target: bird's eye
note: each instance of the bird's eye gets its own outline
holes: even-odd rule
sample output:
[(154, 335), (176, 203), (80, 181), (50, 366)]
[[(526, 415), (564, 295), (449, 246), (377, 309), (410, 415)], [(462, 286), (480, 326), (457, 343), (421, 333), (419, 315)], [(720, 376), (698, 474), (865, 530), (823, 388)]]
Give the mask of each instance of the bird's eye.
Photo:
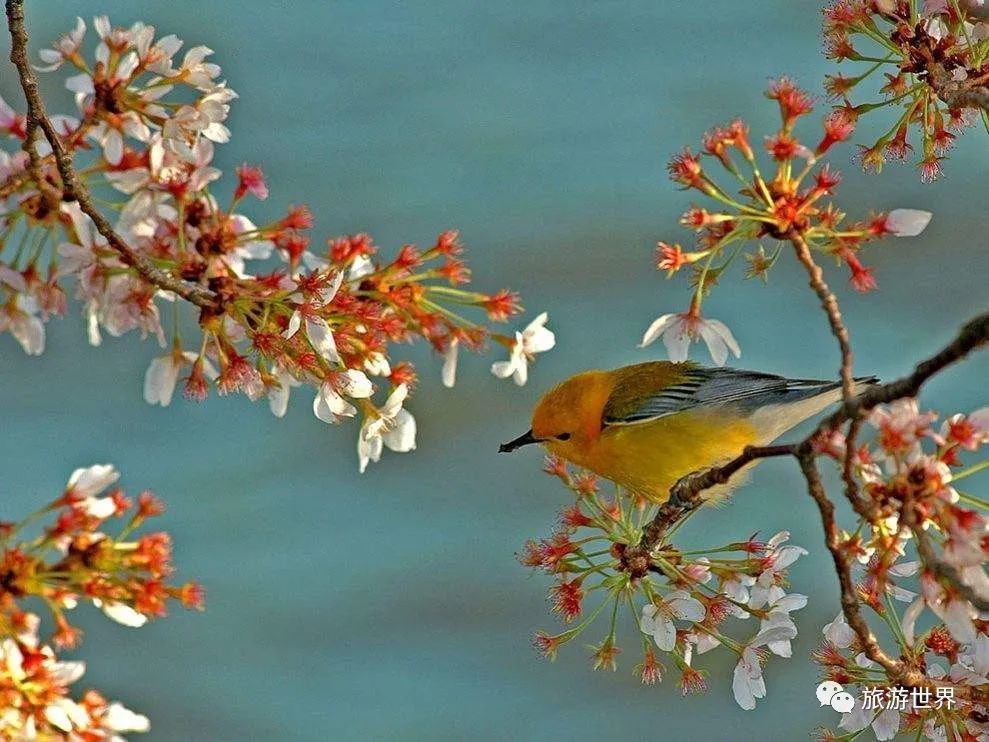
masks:
[(560, 441), (566, 441), (570, 439), (572, 434), (568, 433), (562, 433), (558, 435), (557, 434), (556, 439)]

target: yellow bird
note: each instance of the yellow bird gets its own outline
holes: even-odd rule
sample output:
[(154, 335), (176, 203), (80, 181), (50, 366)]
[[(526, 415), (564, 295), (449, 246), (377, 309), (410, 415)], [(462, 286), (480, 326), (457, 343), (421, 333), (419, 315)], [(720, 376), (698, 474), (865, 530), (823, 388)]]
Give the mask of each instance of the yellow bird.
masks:
[[(719, 465), (740, 454), (747, 445), (768, 445), (780, 435), (841, 399), (840, 383), (833, 381), (791, 379), (763, 373), (725, 368), (706, 368), (690, 362), (678, 363), (658, 361), (632, 365), (609, 371), (593, 370), (577, 374), (551, 389), (535, 407), (530, 430), (499, 448), (500, 452), (511, 452), (526, 444), (539, 443), (550, 453), (612, 481), (631, 492), (658, 503), (668, 500), (670, 488), (682, 477), (694, 471)], [(706, 499), (720, 498), (739, 483), (734, 479), (731, 484), (711, 489)], [(875, 377), (856, 378), (856, 389), (877, 382)]]

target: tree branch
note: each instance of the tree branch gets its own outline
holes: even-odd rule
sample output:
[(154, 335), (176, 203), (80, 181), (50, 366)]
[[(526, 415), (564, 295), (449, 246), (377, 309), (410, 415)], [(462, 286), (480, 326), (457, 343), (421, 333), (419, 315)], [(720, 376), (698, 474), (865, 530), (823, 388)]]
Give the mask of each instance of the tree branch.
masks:
[(879, 405), (903, 398), (916, 396), (922, 387), (931, 377), (967, 356), (971, 352), (989, 343), (989, 310), (975, 317), (967, 322), (952, 341), (936, 354), (917, 364), (913, 372), (909, 375), (888, 383), (873, 386), (865, 390), (856, 398), (846, 403), (819, 426), (819, 430), (835, 426), (845, 419), (850, 419)]
[(976, 78), (972, 80), (960, 81), (955, 80), (942, 64), (933, 62), (928, 65), (928, 80), (936, 95), (950, 108), (956, 109), (969, 108), (975, 108), (989, 111), (989, 90), (984, 83), (984, 79)]
[[(38, 89), (38, 83), (27, 54), (28, 37), (24, 22), (23, 0), (6, 0), (6, 11), (12, 43), (10, 59), (17, 69), (27, 104), (26, 139), (24, 145), (30, 159), (31, 174), (45, 198), (69, 201), (76, 200), (82, 210), (93, 222), (99, 232), (127, 265), (131, 266), (149, 282), (203, 308), (216, 308), (219, 302), (215, 293), (204, 287), (186, 281), (157, 267), (148, 257), (132, 249), (115, 231), (110, 223), (94, 205), (87, 187), (75, 170), (71, 155), (64, 146), (59, 133), (50, 119)], [(57, 169), (62, 180), (62, 194), (44, 179), (41, 161), (34, 144), (35, 134), (38, 128), (42, 130), (52, 149)]]
[(681, 478), (671, 489), (670, 498), (661, 505), (656, 515), (643, 529), (642, 537), (638, 545), (630, 546), (626, 553), (629, 558), (637, 556), (648, 557), (649, 552), (659, 545), (668, 528), (688, 512), (699, 506), (701, 502), (701, 495), (704, 491), (720, 484), (725, 484), (739, 471), (752, 462), (765, 458), (794, 455), (793, 445), (778, 445), (762, 447), (749, 446), (744, 449), (742, 454), (723, 465), (689, 474)]
[(826, 495), (815, 460), (813, 452), (809, 451), (798, 455), (798, 461), (802, 472), (807, 482), (808, 491), (819, 509), (825, 534), (825, 543), (832, 557), (839, 580), (842, 609), (846, 621), (856, 634), (864, 652), (870, 659), (884, 667), (890, 674), (899, 675), (903, 668), (902, 663), (886, 654), (882, 649), (861, 613), (859, 600), (851, 573), (851, 561), (842, 549), (841, 535), (835, 520), (834, 505)]
[(961, 571), (956, 566), (949, 563), (939, 557), (934, 550), (927, 533), (923, 529), (911, 524), (911, 530), (916, 539), (918, 552), (927, 566), (938, 576), (949, 582), (957, 591), (959, 595), (970, 603), (981, 612), (989, 611), (989, 596), (982, 595), (966, 581)]
[(842, 383), (843, 397), (846, 402), (854, 398), (854, 381), (852, 369), (852, 353), (848, 331), (844, 324), (836, 298), (824, 280), (823, 271), (813, 259), (808, 245), (802, 235), (795, 230), (786, 236), (793, 246), (799, 261), (806, 269), (811, 287), (817, 295), (828, 318), (833, 333), (839, 345), (841, 356), (840, 376)]

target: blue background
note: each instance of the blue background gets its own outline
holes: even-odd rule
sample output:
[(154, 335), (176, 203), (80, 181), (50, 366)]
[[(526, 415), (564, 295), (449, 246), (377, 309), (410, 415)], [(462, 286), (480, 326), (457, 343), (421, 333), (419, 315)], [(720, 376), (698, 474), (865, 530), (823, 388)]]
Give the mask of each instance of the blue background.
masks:
[[(767, 462), (729, 506), (706, 513), (682, 532), (686, 542), (704, 545), (787, 528), (812, 553), (792, 569), (793, 590), (811, 594), (791, 661), (772, 661), (766, 673), (769, 696), (755, 712), (742, 712), (731, 697), (729, 653), (710, 655), (711, 693), (681, 700), (672, 676), (658, 688), (643, 688), (632, 674), (637, 644), (626, 636), (618, 674), (593, 673), (582, 645), (569, 646), (555, 665), (539, 660), (528, 644), (533, 629), (554, 627), (543, 598), (550, 581), (526, 575), (512, 556), (526, 538), (546, 534), (568, 494), (540, 471), (537, 451), (498, 457), (497, 444), (525, 429), (528, 410), (548, 384), (578, 370), (661, 357), (662, 348), (636, 349), (644, 328), (657, 314), (686, 308), (686, 282), (667, 282), (650, 268), (656, 239), (690, 241), (676, 221), (690, 201), (663, 177), (666, 157), (712, 125), (744, 114), (757, 142), (776, 122), (775, 107), (761, 97), (767, 78), (786, 72), (817, 93), (829, 64), (821, 57), (817, 2), (502, 2), (29, 2), (32, 52), (72, 26), (76, 14), (108, 13), (118, 26), (142, 19), (193, 44), (212, 46), (231, 86), (242, 95), (231, 112), (232, 143), (218, 149), (217, 164), (228, 171), (243, 161), (262, 164), (273, 195), (247, 212), (263, 222), (290, 203), (309, 202), (317, 217), (315, 238), (367, 230), (387, 252), (408, 241), (427, 243), (443, 228), (460, 228), (479, 287), (520, 289), (530, 313), (548, 310), (560, 346), (540, 359), (524, 389), (489, 375), (490, 357), (463, 357), (457, 388), (441, 389), (437, 359), (425, 348), (408, 349), (423, 379), (412, 406), (419, 420), (419, 450), (357, 473), (354, 424), (330, 429), (312, 416), (309, 393), (298, 394), (281, 422), (241, 397), (152, 409), (141, 400), (142, 373), (158, 349), (131, 336), (90, 349), (79, 314), (49, 324), (48, 352), (28, 359), (9, 337), (0, 338), (0, 400), (5, 432), (0, 450), (2, 518), (16, 518), (59, 490), (73, 467), (111, 460), (131, 492), (151, 486), (170, 506), (160, 524), (173, 533), (181, 577), (199, 578), (209, 590), (206, 614), (176, 613), (137, 632), (110, 623), (88, 608), (76, 612), (88, 634), (78, 656), (91, 661), (85, 680), (152, 718), (151, 740), (548, 738), (707, 739), (753, 736), (795, 740), (838, 716), (814, 701), (815, 670), (807, 657), (838, 605), (814, 508), (790, 462)], [(891, 166), (878, 178), (860, 174), (846, 145), (834, 157), (846, 177), (838, 197), (853, 217), (896, 206), (929, 207), (937, 216), (922, 240), (886, 240), (865, 256), (877, 271), (881, 290), (863, 297), (849, 290), (843, 272), (831, 272), (856, 343), (858, 372), (893, 377), (936, 348), (985, 302), (985, 138), (975, 129), (961, 140), (942, 182), (924, 186), (910, 167)], [(726, 278), (705, 309), (731, 326), (743, 347), (742, 367), (802, 376), (833, 376), (838, 361), (825, 321), (794, 262), (785, 254), (769, 285)], [(984, 355), (932, 382), (923, 402), (947, 413), (986, 403)], [(3, 66), (0, 94), (21, 107), (11, 68)], [(48, 92), (68, 111), (70, 99), (51, 77)]]

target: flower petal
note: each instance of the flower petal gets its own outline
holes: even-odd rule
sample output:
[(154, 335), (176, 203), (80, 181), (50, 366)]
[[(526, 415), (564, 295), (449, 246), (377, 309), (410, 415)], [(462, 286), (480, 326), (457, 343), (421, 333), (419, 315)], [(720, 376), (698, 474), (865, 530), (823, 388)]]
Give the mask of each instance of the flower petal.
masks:
[(406, 410), (400, 409), (395, 417), (391, 428), (385, 432), (381, 437), (385, 445), (392, 451), (404, 453), (416, 449), (416, 422), (414, 416)]
[(654, 320), (645, 333), (639, 345), (640, 348), (646, 347), (652, 343), (664, 333), (676, 320), (678, 314), (665, 314)]
[(452, 388), (455, 384), (458, 361), (459, 339), (454, 337), (450, 342), (444, 354), (444, 359), (441, 374), (441, 380), (445, 388)]
[(669, 652), (674, 649), (676, 642), (676, 629), (674, 623), (669, 618), (657, 614), (656, 621), (652, 635), (657, 646), (662, 651)]
[(886, 220), (886, 226), (896, 237), (910, 237), (919, 235), (926, 229), (932, 218), (932, 212), (915, 209), (902, 208), (889, 211)]
[(112, 602), (110, 603), (104, 603), (102, 606), (103, 613), (116, 622), (122, 625), (134, 628), (138, 628), (146, 624), (148, 620), (147, 616), (137, 611), (133, 608), (123, 603)]

